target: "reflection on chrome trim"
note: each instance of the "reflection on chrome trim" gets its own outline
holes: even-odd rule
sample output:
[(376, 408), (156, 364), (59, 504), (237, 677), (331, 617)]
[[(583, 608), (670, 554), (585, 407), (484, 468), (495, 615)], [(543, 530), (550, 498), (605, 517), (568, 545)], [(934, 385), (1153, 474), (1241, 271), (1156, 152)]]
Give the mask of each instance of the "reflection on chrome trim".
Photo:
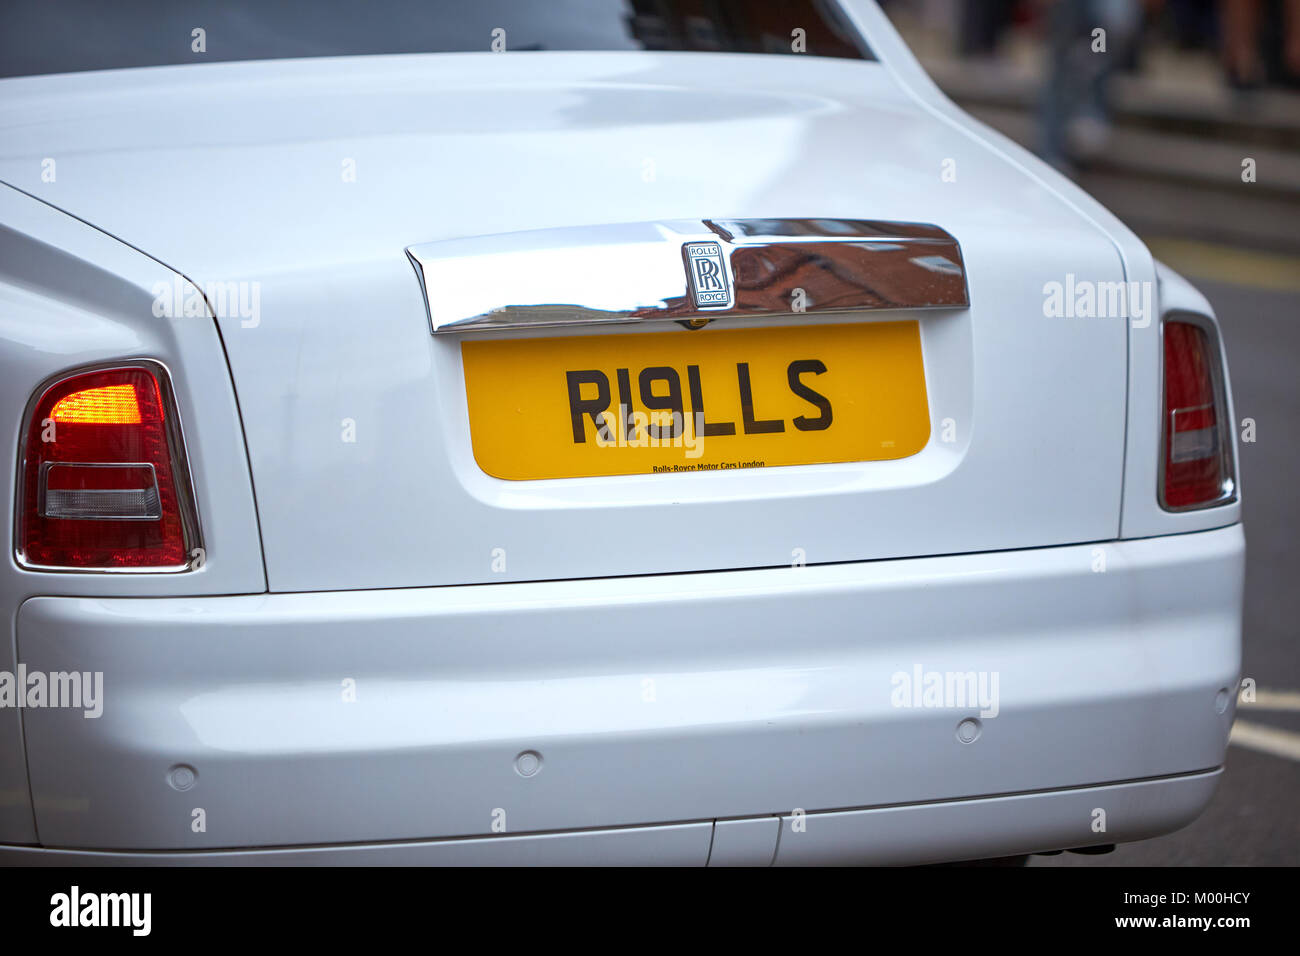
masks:
[(552, 229), (415, 244), (406, 250), (416, 270), (434, 333), (639, 322), (664, 319), (688, 320), (693, 327), (718, 318), (896, 309), (956, 308), (969, 306), (963, 259), (957, 241), (941, 228), (926, 224), (836, 219), (750, 219), (742, 220), (680, 220)]

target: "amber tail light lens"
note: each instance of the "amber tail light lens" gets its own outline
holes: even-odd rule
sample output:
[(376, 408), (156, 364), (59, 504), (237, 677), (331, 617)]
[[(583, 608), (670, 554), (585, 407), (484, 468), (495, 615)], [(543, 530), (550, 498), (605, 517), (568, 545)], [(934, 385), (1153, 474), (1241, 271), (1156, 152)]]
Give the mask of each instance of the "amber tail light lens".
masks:
[(75, 373), (45, 388), (30, 409), (22, 451), (17, 550), (20, 563), (25, 567), (70, 570), (183, 570), (197, 544), (198, 526), (174, 401), (164, 369), (150, 363)]
[(1164, 390), (1161, 501), (1167, 510), (1186, 510), (1229, 502), (1235, 497), (1231, 426), (1228, 415), (1221, 360), (1213, 336), (1202, 325), (1170, 319), (1163, 323)]

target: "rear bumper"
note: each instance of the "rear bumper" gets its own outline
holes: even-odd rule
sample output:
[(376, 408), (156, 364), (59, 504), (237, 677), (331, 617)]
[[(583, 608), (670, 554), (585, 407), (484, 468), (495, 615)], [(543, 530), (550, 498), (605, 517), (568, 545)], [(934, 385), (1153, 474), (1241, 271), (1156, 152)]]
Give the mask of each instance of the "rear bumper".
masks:
[[(1205, 773), (1107, 786), (905, 806), (806, 814), (797, 828), (791, 815), (528, 835), (289, 848), (168, 852), (116, 852), (61, 850), (32, 847), (0, 847), (0, 865), (95, 866), (250, 866), (410, 865), (414, 866), (507, 865), (683, 865), (748, 866), (870, 863), (880, 865), (906, 865), (1022, 854), (1083, 840), (1079, 845), (1137, 840), (1175, 830), (1194, 819), (1211, 796), (1222, 770)], [(1080, 822), (1096, 820), (1098, 808), (1108, 812), (1105, 832), (1092, 831)]]
[[(38, 835), (44, 848), (184, 852), (294, 846), (236, 862), (704, 862), (827, 861), (921, 862), (1140, 839), (1193, 820), (1210, 796), (1235, 708), (1245, 538), (1237, 525), (1215, 531), (1087, 546), (798, 568), (526, 584), (186, 599), (32, 598), (18, 611), (18, 656), (29, 672), (103, 671), (104, 706), (97, 719), (67, 707), (24, 710), (23, 721)], [(974, 674), (996, 702), (905, 695), (897, 675)], [(123, 862), (125, 857), (46, 854), (50, 862)], [(169, 771), (180, 764), (195, 769), (194, 786), (177, 790)], [(526, 750), (540, 754), (540, 770), (525, 777), (515, 759)], [(980, 719), (973, 743), (958, 740), (958, 723)], [(10, 848), (0, 858), (23, 862), (44, 851)], [(235, 856), (205, 852), (185, 858), (210, 863)], [(1106, 831), (1096, 831), (1096, 808), (1106, 810)], [(174, 853), (134, 858), (174, 862)]]

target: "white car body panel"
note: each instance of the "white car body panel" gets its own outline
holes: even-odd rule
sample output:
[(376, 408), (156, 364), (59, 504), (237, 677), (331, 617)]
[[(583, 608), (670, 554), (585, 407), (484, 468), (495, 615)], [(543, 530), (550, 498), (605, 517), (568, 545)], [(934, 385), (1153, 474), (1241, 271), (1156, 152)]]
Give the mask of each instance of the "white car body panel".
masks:
[[(100, 718), (65, 708), (26, 714), (31, 780), (43, 843), (85, 849), (199, 849), (490, 835), (498, 807), (511, 834), (924, 803), (940, 793), (951, 799), (1197, 773), (1219, 767), (1235, 707), (1243, 535), (1233, 527), (1194, 535), (1107, 544), (1107, 571), (1097, 573), (1092, 546), (808, 567), (566, 582), (191, 599), (34, 598), (19, 612), (19, 654), (32, 670), (75, 660), (117, 690)], [(999, 674), (999, 704), (972, 745), (957, 740), (956, 726), (981, 708), (897, 706), (895, 676), (924, 671)], [(1097, 843), (1086, 814), (1047, 838), (1058, 846)], [(165, 784), (170, 763), (197, 768), (195, 791), (177, 791)], [(541, 770), (526, 778), (514, 769), (518, 753), (540, 753)], [(206, 832), (190, 829), (195, 804), (207, 812)], [(356, 703), (340, 703), (343, 678), (355, 681)]]
[(675, 866), (912, 865), (945, 862), (956, 856), (984, 858), (1011, 853), (1027, 853), (1060, 839), (1061, 832), (1077, 832), (1077, 819), (1092, 816), (1098, 805), (1120, 810), (1108, 834), (1122, 843), (1160, 835), (1188, 823), (1210, 799), (1222, 770), (1130, 783), (898, 807), (805, 814), (796, 832), (793, 815), (668, 825), (345, 846), (238, 850), (135, 853), (0, 847), (0, 864), (54, 866), (477, 866)]
[[(1207, 303), (1104, 208), (1026, 152), (962, 113), (932, 85), (873, 3), (844, 4), (881, 62), (745, 54), (603, 53), (441, 54), (210, 64), (0, 80), (0, 404), (16, 449), (27, 399), (49, 376), (99, 361), (148, 356), (170, 368), (185, 429), (206, 551), (203, 569), (173, 575), (58, 574), (0, 564), (0, 670), (103, 670), (109, 695), (102, 718), (63, 709), (0, 710), (0, 863), (634, 862), (736, 864), (843, 862), (918, 863), (1095, 844), (1090, 808), (1117, 807), (1105, 842), (1143, 838), (1187, 824), (1213, 792), (1235, 707), (1244, 549), (1239, 503), (1175, 514), (1159, 507), (1161, 312), (1186, 311), (1214, 319)], [(407, 245), (520, 230), (705, 217), (827, 217), (936, 223), (961, 242), (971, 308), (801, 317), (800, 323), (919, 320), (931, 417), (931, 441), (911, 459), (697, 474), (513, 482), (487, 477), (473, 460), (458, 335), (433, 336)], [(998, 673), (1001, 705), (970, 745), (954, 735), (980, 708), (898, 708), (890, 678), (919, 664), (929, 671)], [(1157, 313), (1147, 319), (1046, 317), (1043, 285), (1066, 279), (1152, 283)], [(151, 308), (156, 286), (256, 282), (261, 314), (158, 319)], [(542, 772), (523, 778), (514, 759), (528, 749), (542, 753)], [(197, 768), (193, 792), (167, 785), (174, 765)], [(42, 159), (59, 156), (57, 180), (42, 181)], [(342, 681), (356, 681), (357, 703), (340, 702)], [(203, 833), (189, 826), (198, 804), (211, 822)], [(683, 330), (664, 320), (628, 332)]]
[[(271, 590), (290, 591), (572, 578), (790, 564), (795, 548), (817, 563), (1108, 540), (1118, 536), (1123, 462), (1125, 333), (1122, 319), (1046, 319), (1042, 285), (1069, 272), (1101, 282), (1123, 278), (1112, 244), (1064, 203), (980, 145), (917, 111), (879, 64), (747, 55), (547, 54), (525, 58), (467, 54), (185, 67), (7, 82), (41, 84), (41, 95), (11, 95), (0, 177), (94, 223), (199, 282), (260, 282), (261, 322), (223, 315), (221, 329), (244, 415)], [(539, 228), (702, 215), (747, 217), (823, 215), (937, 223), (962, 243), (972, 302), (970, 310), (870, 314), (870, 321), (921, 317), (932, 419), (930, 445), (910, 460), (708, 474), (509, 482), (486, 476), (471, 456), (458, 337), (433, 338), (405, 247), (414, 242)], [(39, 153), (62, 145), (78, 151), (54, 184), (39, 184)], [(174, 130), (152, 120), (182, 106), (208, 120), (178, 145)], [(710, 89), (706, 123), (686, 90)], [(958, 182), (939, 181), (944, 157), (957, 161)], [(357, 183), (342, 182), (341, 159), (356, 158)], [(666, 320), (610, 334), (680, 329)], [(356, 421), (356, 443), (341, 441), (343, 419)], [(655, 181), (642, 182), (642, 159), (655, 161)], [(497, 548), (507, 552), (505, 573), (492, 570)], [(87, 127), (87, 102), (102, 119)], [(328, 119), (309, 105), (330, 102)], [(941, 439), (948, 418), (956, 441)]]
[[(843, 8), (862, 34), (871, 37), (872, 49), (900, 86), (915, 98), (918, 106), (972, 137), (1054, 194), (1107, 235), (1123, 263), (1125, 281), (1153, 283), (1162, 313), (1182, 308), (1216, 322), (1213, 311), (1201, 295), (1165, 266), (1160, 272), (1146, 245), (1110, 211), (1075, 184), (1010, 139), (961, 110), (938, 89), (876, 4), (868, 0), (844, 0)], [(1161, 445), (1161, 400), (1160, 387), (1161, 344), (1158, 321), (1147, 324), (1130, 323), (1128, 338), (1128, 407), (1121, 537), (1137, 537), (1201, 530), (1241, 521), (1240, 497), (1221, 506), (1198, 511), (1172, 512), (1162, 508), (1157, 500), (1158, 456), (1151, 453)], [(1158, 297), (1168, 295), (1168, 303)]]
[[(80, 366), (146, 355), (163, 363), (172, 374), (183, 415), (188, 452), (195, 471), (209, 476), (196, 487), (197, 505), (205, 531), (204, 546), (208, 554), (201, 568), (181, 575), (66, 574), (18, 570), (11, 547), (0, 569), (0, 611), (6, 615), (5, 632), (11, 634), (17, 607), (34, 595), (85, 595), (148, 596), (247, 593), (266, 589), (255, 509), (235, 395), (215, 327), (204, 321), (169, 322), (152, 319), (153, 283), (179, 281), (180, 277), (133, 249), (9, 187), (0, 184), (0, 405), (8, 412), (0, 425), (0, 440), (16, 452), (22, 431), (22, 413), (34, 389), (50, 377)], [(21, 743), (20, 711), (0, 707), (0, 841), (36, 841)], [(13, 640), (0, 641), (0, 672), (17, 673)], [(0, 479), (6, 503), (16, 500), (16, 471), (7, 468)], [(13, 541), (12, 517), (5, 525), (7, 541)]]

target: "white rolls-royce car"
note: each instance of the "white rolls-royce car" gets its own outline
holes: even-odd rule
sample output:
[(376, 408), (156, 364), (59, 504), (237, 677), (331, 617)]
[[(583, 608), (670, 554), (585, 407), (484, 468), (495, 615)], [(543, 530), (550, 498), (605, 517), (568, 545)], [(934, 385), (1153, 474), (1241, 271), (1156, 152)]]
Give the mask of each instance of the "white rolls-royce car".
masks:
[(1221, 772), (1239, 677), (1244, 550), (1229, 379), (1211, 306), (1108, 211), (1042, 162), (966, 115), (937, 91), (874, 3), (611, 0), (461, 4), (382, 0), (294, 5), (13, 0), (0, 34), (0, 444), (8, 448), (8, 557), (0, 567), (0, 862), (15, 864), (917, 864), (1103, 848), (1177, 830), (1207, 806)]

